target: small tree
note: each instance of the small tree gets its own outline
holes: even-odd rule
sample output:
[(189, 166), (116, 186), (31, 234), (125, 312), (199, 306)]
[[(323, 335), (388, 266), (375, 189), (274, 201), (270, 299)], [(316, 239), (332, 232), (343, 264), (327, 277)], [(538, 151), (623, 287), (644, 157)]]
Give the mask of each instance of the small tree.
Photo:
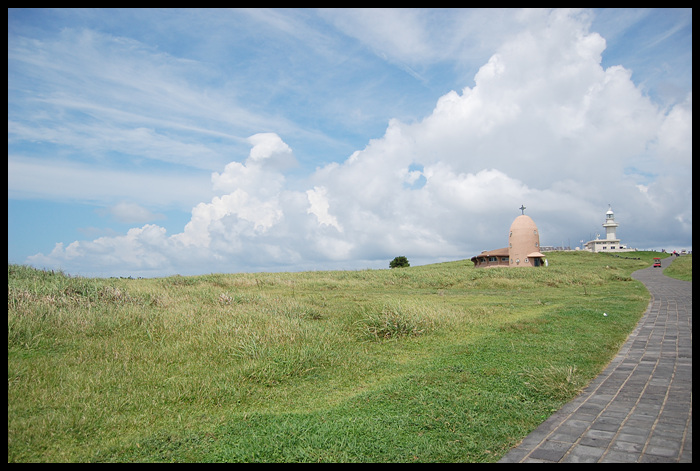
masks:
[(409, 261), (408, 261), (407, 257), (403, 256), (396, 256), (390, 263), (390, 268), (405, 267), (409, 267), (410, 265)]

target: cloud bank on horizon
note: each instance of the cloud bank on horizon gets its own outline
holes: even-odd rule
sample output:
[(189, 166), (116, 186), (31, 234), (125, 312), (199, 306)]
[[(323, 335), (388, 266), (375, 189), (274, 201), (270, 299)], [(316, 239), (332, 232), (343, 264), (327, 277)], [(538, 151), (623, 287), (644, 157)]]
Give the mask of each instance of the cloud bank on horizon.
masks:
[[(574, 10), (507, 11), (509, 33), (489, 35), (484, 25), (463, 18), (463, 28), (479, 29), (489, 53), (472, 77), (463, 77), (464, 87), (439, 94), (427, 114), (412, 117), (400, 103), (381, 136), (366, 136), (363, 145), (339, 159), (313, 155), (313, 142), (324, 141), (327, 149), (345, 149), (334, 140), (357, 143), (361, 136), (342, 138), (327, 131), (328, 124), (305, 125), (294, 115), (275, 114), (279, 92), (255, 90), (257, 105), (242, 106), (235, 69), (224, 83), (210, 62), (223, 46), (212, 45), (206, 58), (190, 59), (185, 44), (165, 54), (155, 45), (94, 29), (65, 29), (50, 41), (8, 34), (8, 199), (85, 199), (103, 207), (103, 213), (134, 227), (87, 240), (56, 242), (51, 251), (33, 253), (21, 261), (37, 267), (64, 269), (67, 273), (103, 276), (158, 276), (201, 273), (322, 269), (386, 268), (393, 257), (405, 254), (413, 264), (468, 258), (484, 250), (506, 246), (508, 228), (523, 204), (540, 229), (542, 245), (579, 245), (601, 231), (605, 212), (612, 203), (623, 244), (640, 248), (692, 248), (692, 90), (672, 102), (649, 96), (624, 64), (602, 65), (607, 40), (591, 28), (591, 12)], [(436, 38), (415, 10), (365, 11), (320, 11), (314, 21), (323, 21), (419, 83), (429, 81), (433, 65), (469, 53), (455, 23)], [(315, 52), (334, 62), (334, 41), (323, 28), (307, 30), (279, 11), (245, 13), (301, 42), (317, 44)], [(311, 116), (318, 105), (318, 121), (351, 121), (368, 106), (358, 90), (357, 107), (331, 108), (330, 100), (348, 100), (339, 77), (335, 95), (316, 96), (310, 83), (308, 110), (296, 103), (296, 113)], [(189, 207), (188, 221), (178, 229), (166, 229), (164, 207)], [(301, 86), (279, 75), (271, 80), (283, 89)], [(246, 61), (255, 62), (261, 76), (272, 73), (250, 53)]]

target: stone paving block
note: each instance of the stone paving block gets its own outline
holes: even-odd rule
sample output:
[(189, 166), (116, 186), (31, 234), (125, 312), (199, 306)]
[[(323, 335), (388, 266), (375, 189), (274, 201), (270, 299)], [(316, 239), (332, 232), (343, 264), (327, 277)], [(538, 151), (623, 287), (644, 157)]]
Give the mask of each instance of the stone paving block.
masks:
[(678, 461), (676, 459), (663, 456), (653, 455), (647, 454), (643, 454), (638, 460), (639, 463), (673, 463)]
[(601, 458), (600, 462), (605, 463), (633, 463), (637, 461), (641, 455), (641, 453), (634, 453), (619, 451), (610, 451)]
[(593, 446), (597, 447), (606, 448), (610, 443), (615, 436), (614, 432), (598, 430), (588, 430), (582, 437), (578, 445), (587, 446)]
[(591, 425), (591, 429), (595, 430), (610, 431), (618, 431), (622, 423), (622, 418), (618, 417), (612, 417), (602, 416), (595, 420)]
[(628, 440), (634, 440), (636, 436), (632, 436), (626, 437), (618, 436), (618, 438), (610, 445), (609, 449), (614, 451), (618, 451), (628, 453), (637, 453), (641, 454), (644, 449), (646, 442), (645, 440), (638, 442)]
[(650, 454), (665, 456), (676, 457), (680, 452), (681, 443), (675, 440), (661, 439), (652, 437), (649, 442), (646, 452)]
[(534, 459), (540, 459), (553, 462), (558, 462), (571, 447), (572, 443), (558, 442), (547, 440), (531, 453), (530, 457)]
[(601, 458), (605, 450), (603, 447), (578, 445), (580, 446), (573, 447), (571, 451), (561, 460), (561, 462), (572, 463), (595, 463)]

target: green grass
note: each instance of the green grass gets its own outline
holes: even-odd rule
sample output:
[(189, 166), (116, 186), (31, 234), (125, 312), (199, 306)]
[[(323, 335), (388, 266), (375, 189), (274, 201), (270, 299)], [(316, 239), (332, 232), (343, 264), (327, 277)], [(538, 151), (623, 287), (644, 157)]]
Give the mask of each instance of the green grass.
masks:
[(692, 254), (680, 256), (675, 258), (671, 265), (664, 270), (664, 274), (667, 276), (685, 281), (692, 281)]
[(474, 269), (469, 260), (388, 270), (208, 275), (151, 279), (88, 279), (8, 264), (8, 462), (160, 462), (164, 461), (365, 462), (494, 462), (582, 389), (614, 356), (648, 305), (649, 293), (629, 273), (650, 265), (655, 252), (634, 252), (638, 260), (580, 252), (548, 253), (549, 267), (538, 269)]

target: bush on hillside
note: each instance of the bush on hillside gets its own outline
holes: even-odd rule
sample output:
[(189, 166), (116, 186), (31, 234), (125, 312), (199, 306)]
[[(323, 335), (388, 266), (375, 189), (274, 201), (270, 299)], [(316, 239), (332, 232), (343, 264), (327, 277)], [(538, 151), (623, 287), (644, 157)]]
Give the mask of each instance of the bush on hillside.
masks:
[(403, 256), (396, 256), (390, 263), (390, 268), (405, 267), (409, 267), (410, 265), (409, 261), (408, 261), (407, 257)]

